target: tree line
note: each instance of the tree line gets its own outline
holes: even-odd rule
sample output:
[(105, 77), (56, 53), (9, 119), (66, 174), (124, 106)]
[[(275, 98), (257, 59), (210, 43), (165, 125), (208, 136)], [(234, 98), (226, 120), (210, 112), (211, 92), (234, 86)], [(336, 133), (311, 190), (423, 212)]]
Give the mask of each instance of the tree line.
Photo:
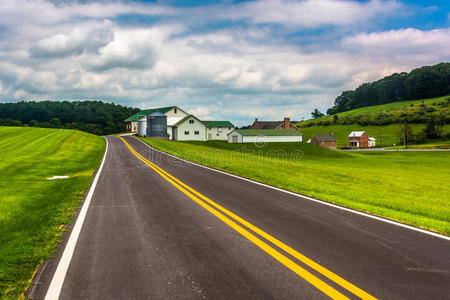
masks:
[(99, 135), (103, 135), (124, 132), (125, 130), (124, 120), (139, 111), (139, 109), (124, 106), (100, 101), (48, 101), (32, 102), (23, 101), (15, 103), (0, 103), (0, 125), (7, 126), (26, 126), (73, 129), (79, 130)]
[(450, 63), (439, 63), (439, 64), (417, 68), (408, 73), (406, 72), (392, 74), (372, 83), (364, 83), (354, 90), (348, 90), (341, 93), (334, 101), (334, 106), (327, 110), (327, 114), (331, 115), (361, 107), (384, 104), (398, 101), (413, 100), (431, 98), (443, 96), (450, 94)]

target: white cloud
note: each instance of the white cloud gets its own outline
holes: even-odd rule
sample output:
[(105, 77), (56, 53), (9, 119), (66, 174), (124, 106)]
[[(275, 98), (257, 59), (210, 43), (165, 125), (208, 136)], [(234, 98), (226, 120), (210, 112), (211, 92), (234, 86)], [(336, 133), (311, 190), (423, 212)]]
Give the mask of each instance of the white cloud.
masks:
[(113, 33), (111, 29), (111, 22), (106, 21), (99, 25), (91, 25), (88, 27), (76, 28), (69, 34), (57, 34), (41, 40), (35, 45), (31, 47), (30, 52), (31, 56), (42, 58), (63, 57), (82, 54), (86, 52), (97, 52), (113, 40)]
[(309, 0), (299, 1), (277, 0), (264, 0), (255, 2), (249, 2), (243, 5), (245, 8), (235, 12), (237, 16), (250, 18), (255, 23), (276, 23), (307, 27), (317, 27), (321, 25), (338, 25), (343, 26), (365, 22), (376, 17), (386, 17), (394, 14), (398, 14), (402, 5), (396, 1), (387, 1), (373, 0), (366, 2), (335, 0)]
[(160, 41), (160, 32), (153, 30), (125, 30), (127, 31), (116, 30), (114, 40), (101, 50), (99, 56), (94, 58), (87, 64), (90, 69), (96, 71), (103, 71), (117, 68), (138, 69), (144, 69), (151, 68), (154, 64), (156, 60), (156, 56), (154, 48)]
[(412, 28), (407, 28), (405, 29), (393, 30), (381, 32), (366, 33), (362, 33), (352, 36), (347, 37), (343, 39), (343, 45), (350, 50), (353, 49), (363, 51), (367, 51), (373, 54), (385, 55), (393, 53), (397, 55), (402, 54), (425, 53), (433, 53), (450, 54), (450, 30), (449, 28), (424, 31)]

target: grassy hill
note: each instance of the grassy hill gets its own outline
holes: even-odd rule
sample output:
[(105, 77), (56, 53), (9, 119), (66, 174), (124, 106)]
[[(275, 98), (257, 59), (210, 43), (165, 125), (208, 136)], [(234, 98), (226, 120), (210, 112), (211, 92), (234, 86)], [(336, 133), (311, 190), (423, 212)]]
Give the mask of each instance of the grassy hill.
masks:
[(252, 144), (229, 144), (224, 141), (192, 142), (180, 142), (145, 138), (141, 138), (144, 142), (164, 151), (195, 162), (250, 178), (279, 187), (356, 209), (368, 212), (422, 227), (435, 230), (450, 235), (450, 208), (448, 204), (450, 193), (450, 186), (443, 184), (450, 176), (448, 165), (450, 160), (450, 152), (349, 152), (333, 151), (307, 143), (269, 143), (263, 147)]
[[(15, 127), (0, 127), (0, 268), (0, 299), (18, 299), (29, 284), (34, 272), (40, 264), (54, 253), (62, 231), (61, 225), (70, 222), (73, 213), (92, 180), (92, 174), (98, 166), (104, 153), (105, 143), (104, 138), (83, 132), (71, 130)], [(55, 175), (68, 175), (69, 179), (55, 180), (46, 180)]]
[[(391, 146), (400, 142), (401, 138), (401, 131), (405, 122), (411, 125), (414, 134), (418, 134), (425, 128), (427, 120), (433, 116), (443, 115), (450, 120), (450, 96), (436, 98), (410, 101), (397, 102), (381, 105), (364, 107), (330, 116), (326, 116), (321, 118), (303, 121), (296, 124), (304, 134), (304, 140), (306, 141), (316, 134), (325, 134), (331, 132), (335, 135), (339, 146), (347, 146), (347, 135), (352, 131), (361, 130), (368, 132), (369, 136), (377, 138), (377, 146)], [(445, 134), (450, 132), (450, 126), (446, 125), (444, 129)]]

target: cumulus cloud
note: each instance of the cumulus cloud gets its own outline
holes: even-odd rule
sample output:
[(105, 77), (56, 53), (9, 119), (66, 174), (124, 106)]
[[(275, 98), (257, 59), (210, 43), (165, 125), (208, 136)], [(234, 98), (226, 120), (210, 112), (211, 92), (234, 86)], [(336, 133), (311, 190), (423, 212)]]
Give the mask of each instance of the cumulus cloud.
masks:
[(41, 58), (64, 57), (82, 54), (88, 52), (96, 53), (103, 47), (110, 43), (114, 38), (110, 22), (105, 22), (100, 26), (95, 26), (76, 28), (69, 34), (57, 34), (47, 38), (38, 41), (36, 45), (32, 46), (30, 50), (30, 56)]
[(450, 55), (450, 28), (438, 29), (424, 31), (412, 28), (405, 28), (407, 29), (391, 30), (382, 32), (364, 33), (360, 33), (356, 35), (347, 37), (343, 39), (343, 44), (347, 49), (367, 52), (374, 54), (386, 56), (391, 54), (398, 55), (402, 55), (406, 54), (411, 55), (419, 53), (437, 55)]
[(155, 44), (159, 42), (159, 34), (153, 30), (128, 30), (126, 31), (117, 31), (115, 34), (115, 39), (104, 48), (100, 50), (100, 55), (92, 59), (87, 65), (92, 71), (103, 71), (117, 68), (136, 69), (145, 69), (150, 68), (155, 64), (156, 58), (156, 54), (154, 48)]

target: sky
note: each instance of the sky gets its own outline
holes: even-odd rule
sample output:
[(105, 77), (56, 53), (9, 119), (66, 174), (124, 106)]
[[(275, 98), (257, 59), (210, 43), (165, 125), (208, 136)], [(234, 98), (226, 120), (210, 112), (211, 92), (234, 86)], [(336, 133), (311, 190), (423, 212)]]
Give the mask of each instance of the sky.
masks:
[(362, 83), (376, 80), (390, 74), (450, 60), (450, 1), (336, 0), (185, 1), (140, 1), (0, 0), (0, 102), (96, 99), (144, 109), (155, 107), (175, 105), (206, 120), (229, 120), (239, 125), (249, 124), (255, 117), (261, 120), (281, 120), (284, 116), (296, 120), (307, 119), (315, 108), (325, 112), (342, 91), (355, 88)]

